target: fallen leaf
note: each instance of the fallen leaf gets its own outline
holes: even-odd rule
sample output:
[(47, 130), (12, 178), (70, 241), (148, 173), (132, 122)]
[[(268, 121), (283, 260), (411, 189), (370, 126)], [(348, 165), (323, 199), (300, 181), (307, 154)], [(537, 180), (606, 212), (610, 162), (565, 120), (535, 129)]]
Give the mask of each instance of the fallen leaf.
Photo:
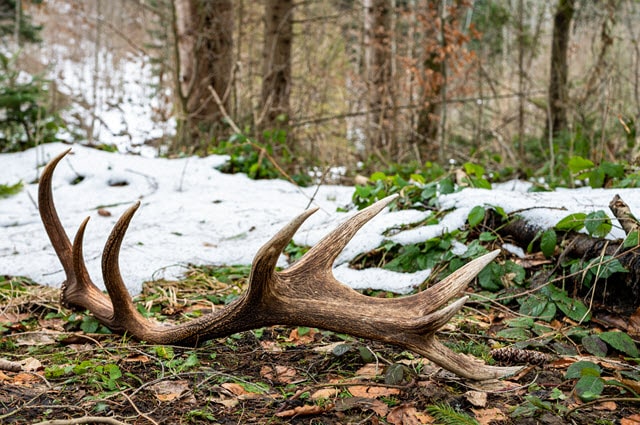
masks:
[(315, 339), (315, 335), (317, 334), (317, 330), (313, 328), (308, 328), (308, 332), (303, 335), (299, 335), (299, 328), (294, 328), (291, 332), (287, 341), (292, 342), (296, 345), (302, 345), (312, 343)]
[(34, 358), (30, 357), (20, 361), (21, 366), (23, 371), (33, 372), (42, 368), (42, 365), (40, 361)]
[(288, 384), (293, 382), (293, 378), (295, 377), (297, 373), (295, 369), (290, 367), (278, 365), (274, 367), (266, 365), (261, 368), (261, 376), (274, 382), (283, 383)]
[(109, 211), (105, 209), (101, 208), (97, 210), (98, 215), (105, 217), (109, 217), (112, 215), (110, 211)]
[(211, 397), (207, 398), (207, 400), (220, 404), (228, 408), (232, 408), (238, 405), (240, 401), (236, 398), (220, 396), (221, 397)]
[(380, 386), (373, 386), (355, 385), (349, 387), (349, 391), (353, 396), (358, 397), (372, 398), (383, 397), (400, 394), (400, 390), (396, 388), (392, 388)]
[(389, 406), (380, 400), (370, 398), (358, 397), (350, 397), (337, 400), (334, 407), (336, 411), (344, 411), (356, 408), (364, 410), (371, 410), (379, 416), (381, 417), (385, 417), (389, 411)]
[(190, 390), (189, 381), (185, 380), (178, 380), (176, 381), (169, 380), (165, 381), (162, 381), (150, 386), (149, 389), (155, 393), (157, 399), (162, 402), (167, 402), (172, 401), (182, 396), (186, 392)]
[(487, 403), (487, 393), (480, 391), (467, 391), (464, 395), (467, 400), (471, 404), (476, 407), (485, 407)]
[(638, 308), (630, 317), (628, 321), (627, 328), (627, 332), (630, 336), (635, 337), (640, 336), (640, 308)]
[(131, 355), (121, 360), (123, 362), (129, 362), (136, 363), (134, 362), (146, 363), (150, 361), (149, 357), (145, 355), (141, 354), (136, 354), (138, 355)]
[(640, 425), (640, 414), (635, 414), (625, 418), (621, 418), (620, 425)]
[(228, 383), (224, 383), (220, 386), (226, 389), (236, 396), (245, 395), (249, 394), (249, 393), (244, 387), (239, 384), (230, 382), (226, 382)]
[(286, 410), (275, 414), (276, 417), (289, 417), (307, 415), (313, 415), (323, 413), (331, 409), (333, 405), (329, 405), (325, 406), (311, 405), (307, 405), (299, 406), (293, 409)]
[(377, 376), (381, 375), (382, 371), (381, 367), (374, 363), (367, 363), (356, 372), (356, 376), (367, 378), (374, 378)]
[(418, 425), (426, 423), (430, 422), (421, 422), (418, 417), (418, 413), (417, 409), (413, 406), (409, 404), (403, 404), (393, 408), (388, 414), (386, 419), (388, 423), (395, 425)]
[(274, 341), (260, 341), (261, 346), (265, 351), (273, 353), (280, 352), (284, 351), (280, 344), (278, 342)]
[(325, 388), (318, 390), (311, 394), (310, 399), (316, 401), (314, 400), (323, 399), (330, 399), (338, 395), (339, 394), (339, 390), (335, 388)]
[(345, 343), (342, 341), (336, 341), (338, 342), (331, 343), (326, 345), (314, 347), (313, 346), (312, 351), (316, 352), (325, 353), (332, 353), (335, 348), (339, 345), (341, 345)]
[(617, 409), (617, 405), (615, 402), (611, 401), (607, 401), (599, 403), (593, 407), (596, 410), (601, 410), (614, 411)]
[(480, 425), (488, 425), (494, 422), (499, 422), (504, 421), (508, 419), (506, 415), (498, 408), (476, 409), (470, 409), (474, 414), (477, 421)]

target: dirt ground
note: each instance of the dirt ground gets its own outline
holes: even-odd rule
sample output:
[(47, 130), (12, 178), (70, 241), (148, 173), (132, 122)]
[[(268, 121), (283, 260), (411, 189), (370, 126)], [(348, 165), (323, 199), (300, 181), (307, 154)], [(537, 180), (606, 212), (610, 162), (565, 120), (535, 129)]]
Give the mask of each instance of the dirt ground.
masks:
[[(11, 287), (21, 293), (0, 305), (0, 424), (72, 424), (81, 423), (140, 424), (233, 424), (245, 423), (274, 424), (569, 424), (640, 424), (640, 407), (637, 380), (622, 378), (638, 372), (637, 364), (616, 353), (596, 359), (562, 336), (572, 324), (557, 322), (553, 342), (535, 349), (545, 357), (541, 365), (522, 363), (523, 370), (513, 377), (497, 382), (473, 382), (456, 377), (414, 354), (385, 345), (317, 329), (270, 327), (211, 341), (198, 348), (145, 345), (118, 335), (106, 334), (90, 316), (61, 310), (57, 306), (57, 290), (21, 282)], [(496, 336), (500, 321), (494, 311), (478, 313), (472, 306), (453, 321), (439, 337), (457, 351), (473, 353), (495, 364), (486, 347), (507, 342)], [(580, 400), (575, 393), (576, 380), (565, 378), (568, 366), (580, 360), (600, 364), (606, 388), (591, 401)], [(203, 302), (191, 300), (177, 310), (156, 299), (155, 303), (165, 316), (196, 316)], [(492, 317), (492, 326), (484, 326), (478, 318)], [(559, 354), (559, 346), (575, 349), (569, 354)]]

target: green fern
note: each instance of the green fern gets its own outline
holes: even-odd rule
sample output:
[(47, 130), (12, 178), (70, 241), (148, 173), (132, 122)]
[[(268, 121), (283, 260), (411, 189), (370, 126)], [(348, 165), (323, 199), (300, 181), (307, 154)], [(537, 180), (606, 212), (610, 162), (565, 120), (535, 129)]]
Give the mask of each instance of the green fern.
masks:
[(448, 405), (444, 404), (435, 404), (426, 407), (427, 412), (436, 419), (437, 423), (444, 425), (480, 425), (477, 421), (469, 415), (459, 411)]
[(23, 186), (23, 184), (21, 181), (13, 185), (10, 185), (0, 184), (0, 199), (10, 197), (8, 196), (14, 195), (18, 193), (22, 190)]

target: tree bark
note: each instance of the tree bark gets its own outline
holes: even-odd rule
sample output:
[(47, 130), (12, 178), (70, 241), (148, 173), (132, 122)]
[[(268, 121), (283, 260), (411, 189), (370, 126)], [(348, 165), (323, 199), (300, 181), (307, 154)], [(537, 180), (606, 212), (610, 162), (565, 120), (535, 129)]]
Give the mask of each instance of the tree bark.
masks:
[(391, 26), (392, 4), (391, 0), (364, 0), (365, 63), (364, 69), (368, 95), (368, 102), (369, 112), (366, 132), (367, 142), (367, 150), (369, 155), (381, 155), (386, 158), (397, 160), (398, 147), (394, 135), (393, 108), (392, 53), (391, 44), (393, 33)]
[(575, 0), (559, 0), (554, 19), (554, 23), (550, 64), (550, 78), (548, 98), (549, 104), (547, 126), (545, 134), (552, 134), (554, 136), (567, 129), (568, 89), (567, 85), (568, 73), (568, 63), (567, 56), (571, 24), (575, 9)]
[[(266, 0), (264, 18), (263, 76), (261, 98), (261, 107), (259, 113), (257, 126), (260, 138), (264, 137), (264, 132), (282, 129), (287, 129), (290, 117), (290, 98), (292, 79), (292, 66), (291, 62), (293, 31), (293, 9), (294, 5), (292, 0)], [(286, 138), (291, 139), (288, 133)]]
[(195, 147), (200, 143), (208, 143), (210, 139), (223, 137), (221, 120), (223, 116), (220, 106), (215, 102), (209, 89), (209, 85), (218, 93), (224, 108), (228, 109), (230, 102), (233, 62), (233, 29), (234, 25), (233, 4), (232, 0), (174, 0), (176, 27), (176, 38), (178, 46), (177, 70), (179, 79), (178, 96), (183, 109), (180, 119), (184, 121), (184, 130), (176, 139), (174, 148), (182, 150)]

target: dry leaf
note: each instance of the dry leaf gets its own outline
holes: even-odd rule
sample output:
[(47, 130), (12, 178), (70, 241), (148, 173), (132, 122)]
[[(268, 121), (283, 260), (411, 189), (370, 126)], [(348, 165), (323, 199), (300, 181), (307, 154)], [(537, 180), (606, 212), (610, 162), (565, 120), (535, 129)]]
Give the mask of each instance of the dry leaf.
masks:
[(337, 400), (337, 401), (334, 407), (336, 411), (344, 411), (356, 408), (364, 410), (371, 410), (379, 416), (381, 417), (385, 417), (389, 411), (388, 405), (381, 401), (376, 399), (360, 397), (350, 397)]
[(393, 408), (388, 415), (386, 419), (388, 423), (395, 425), (419, 425), (423, 423), (430, 423), (428, 422), (421, 422), (417, 415), (418, 413), (417, 409), (413, 406), (408, 404), (403, 404)]
[(627, 328), (627, 332), (630, 336), (635, 337), (636, 337), (640, 336), (640, 308), (638, 308), (630, 317), (628, 321)]
[(487, 393), (480, 391), (467, 391), (464, 395), (469, 402), (471, 404), (476, 407), (485, 407), (487, 403)]
[(635, 414), (628, 417), (621, 419), (620, 424), (621, 425), (640, 425), (640, 414)]
[(219, 397), (211, 397), (207, 398), (208, 401), (212, 401), (212, 402), (220, 404), (228, 408), (232, 408), (238, 405), (240, 403), (239, 402), (238, 398), (234, 398), (221, 396)]
[(350, 387), (349, 386), (349, 391), (352, 395), (356, 397), (375, 398), (380, 397), (400, 394), (400, 390), (396, 388), (392, 388), (380, 386), (373, 386), (355, 385)]
[(125, 362), (129, 362), (136, 363), (134, 362), (146, 363), (150, 361), (149, 357), (145, 355), (141, 354), (136, 354), (138, 355), (131, 355), (121, 360), (121, 361)]
[(336, 346), (344, 344), (344, 342), (342, 341), (338, 341), (333, 343), (321, 346), (314, 347), (313, 346), (312, 351), (316, 352), (325, 353), (332, 353)]
[(109, 211), (105, 209), (101, 208), (97, 210), (98, 215), (105, 217), (109, 217), (112, 215), (110, 211)]
[(369, 363), (357, 370), (356, 372), (356, 376), (367, 378), (374, 378), (377, 376), (381, 375), (382, 371), (381, 367), (374, 363)]
[(302, 345), (312, 343), (315, 339), (315, 335), (317, 334), (317, 330), (313, 328), (309, 328), (308, 332), (303, 335), (299, 335), (299, 328), (294, 328), (291, 332), (287, 341), (292, 342), (296, 345)]
[(306, 405), (302, 406), (299, 406), (293, 409), (286, 410), (275, 414), (276, 417), (289, 417), (307, 415), (313, 415), (322, 413), (332, 408), (332, 405), (323, 406), (313, 405)]
[(339, 394), (339, 390), (335, 388), (324, 388), (314, 392), (310, 397), (311, 400), (326, 399), (330, 399), (338, 395)]
[(34, 358), (30, 357), (20, 361), (21, 366), (23, 371), (33, 372), (42, 368), (42, 365), (40, 361)]
[(474, 414), (477, 421), (480, 425), (488, 425), (494, 422), (499, 422), (504, 421), (508, 419), (506, 415), (498, 408), (489, 408), (485, 409), (470, 409)]
[(189, 381), (184, 380), (170, 381), (168, 380), (159, 382), (149, 387), (155, 394), (157, 399), (162, 402), (172, 401), (182, 396), (186, 392), (190, 389), (189, 385)]
[(599, 403), (593, 407), (596, 410), (603, 410), (614, 411), (617, 409), (617, 405), (615, 402), (611, 401), (607, 401)]
[(242, 386), (236, 383), (228, 382), (226, 383), (221, 384), (221, 386), (229, 391), (233, 394), (237, 396), (246, 395), (250, 393)]
[(261, 368), (261, 376), (274, 382), (285, 383), (285, 384), (292, 383), (293, 379), (296, 375), (296, 370), (290, 367), (278, 365), (274, 368), (270, 366), (266, 365)]
[(278, 342), (272, 341), (260, 341), (260, 344), (263, 349), (267, 352), (272, 352), (272, 353), (285, 351), (283, 349)]

